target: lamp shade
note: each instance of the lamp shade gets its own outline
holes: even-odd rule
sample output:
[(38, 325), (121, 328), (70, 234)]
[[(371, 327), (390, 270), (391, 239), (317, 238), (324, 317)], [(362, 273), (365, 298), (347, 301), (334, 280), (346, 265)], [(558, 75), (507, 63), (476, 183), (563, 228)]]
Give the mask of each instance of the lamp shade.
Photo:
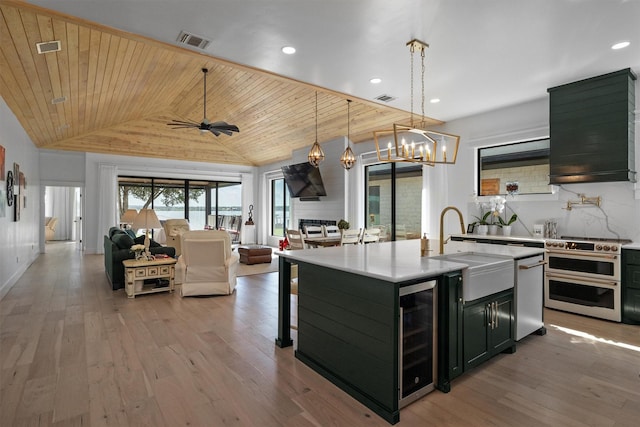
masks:
[(145, 230), (161, 228), (162, 227), (154, 210), (152, 209), (141, 209), (137, 215), (133, 222), (132, 227), (138, 229), (147, 229)]
[(123, 224), (132, 224), (138, 214), (137, 210), (133, 209), (127, 209), (123, 214), (120, 219), (120, 223)]

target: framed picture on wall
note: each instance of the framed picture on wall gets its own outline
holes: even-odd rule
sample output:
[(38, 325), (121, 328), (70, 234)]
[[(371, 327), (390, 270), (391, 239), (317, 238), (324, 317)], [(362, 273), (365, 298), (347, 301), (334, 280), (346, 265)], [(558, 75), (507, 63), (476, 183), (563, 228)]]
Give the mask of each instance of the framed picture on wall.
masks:
[(13, 203), (14, 221), (20, 221), (20, 209), (21, 205), (20, 190), (19, 178), (20, 174), (20, 169), (19, 164), (14, 162), (13, 173), (14, 184), (13, 187)]
[(4, 181), (5, 179), (5, 147), (1, 145), (0, 146), (0, 181)]

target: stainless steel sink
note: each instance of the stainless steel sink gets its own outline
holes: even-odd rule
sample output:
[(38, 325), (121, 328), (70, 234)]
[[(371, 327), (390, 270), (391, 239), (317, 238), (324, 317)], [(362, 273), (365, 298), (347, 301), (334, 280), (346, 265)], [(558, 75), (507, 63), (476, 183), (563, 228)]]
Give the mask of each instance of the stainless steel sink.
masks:
[(463, 297), (464, 301), (470, 301), (502, 291), (514, 287), (515, 276), (514, 261), (512, 258), (496, 255), (482, 253), (466, 252), (434, 256), (433, 258), (465, 264), (469, 267), (462, 269), (463, 281)]

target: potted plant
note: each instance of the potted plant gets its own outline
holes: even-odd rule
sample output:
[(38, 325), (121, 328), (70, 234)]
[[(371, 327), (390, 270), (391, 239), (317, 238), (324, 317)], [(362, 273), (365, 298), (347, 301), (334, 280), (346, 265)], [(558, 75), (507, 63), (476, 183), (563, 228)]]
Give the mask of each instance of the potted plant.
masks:
[(470, 224), (474, 226), (475, 226), (476, 233), (480, 235), (486, 235), (488, 230), (489, 223), (488, 219), (492, 212), (493, 211), (488, 211), (481, 217), (473, 216), (478, 220)]
[(508, 237), (511, 233), (511, 224), (515, 222), (518, 219), (517, 214), (514, 213), (509, 219), (508, 221), (503, 220), (500, 216), (498, 217), (499, 225), (502, 229), (503, 235)]
[(346, 220), (342, 219), (338, 222), (337, 227), (341, 230), (349, 229), (350, 225)]

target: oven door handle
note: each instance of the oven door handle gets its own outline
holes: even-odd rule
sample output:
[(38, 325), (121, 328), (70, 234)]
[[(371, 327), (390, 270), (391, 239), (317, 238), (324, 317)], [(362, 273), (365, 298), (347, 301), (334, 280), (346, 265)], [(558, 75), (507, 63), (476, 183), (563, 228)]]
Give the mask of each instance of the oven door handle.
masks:
[(602, 285), (617, 286), (619, 282), (611, 281), (600, 281), (596, 279), (591, 278), (587, 279), (583, 277), (578, 277), (576, 280), (576, 276), (558, 274), (556, 273), (547, 272), (546, 275), (547, 279), (552, 279), (556, 278), (561, 279), (566, 279), (574, 281), (579, 281), (587, 284), (596, 285)]
[(562, 256), (566, 258), (581, 257), (588, 257), (606, 259), (611, 259), (615, 260), (619, 257), (617, 255), (605, 254), (595, 253), (597, 254), (589, 253), (582, 253), (560, 252), (551, 250), (547, 250), (548, 255), (555, 255)]
[(520, 265), (519, 264), (518, 269), (522, 270), (526, 270), (542, 266), (546, 265), (548, 263), (545, 261), (541, 261), (537, 263), (529, 265)]

